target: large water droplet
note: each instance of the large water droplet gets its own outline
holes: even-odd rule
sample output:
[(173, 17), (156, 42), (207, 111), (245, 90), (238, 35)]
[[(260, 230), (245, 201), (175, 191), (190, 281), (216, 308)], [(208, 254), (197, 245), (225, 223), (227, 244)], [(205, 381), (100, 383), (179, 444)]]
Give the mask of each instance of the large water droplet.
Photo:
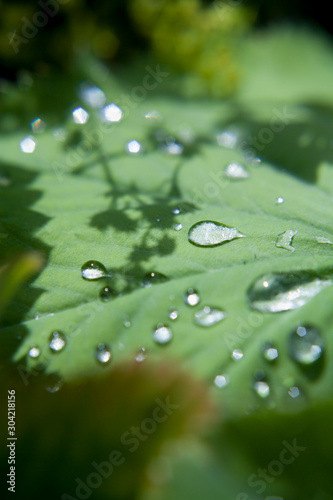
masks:
[(38, 358), (40, 355), (40, 348), (37, 346), (33, 346), (29, 349), (28, 353), (28, 357), (34, 359)]
[(93, 261), (88, 261), (84, 264), (83, 265), (81, 269), (81, 275), (83, 279), (88, 280), (95, 280), (100, 279), (107, 276), (107, 271), (103, 264), (98, 261), (91, 260)]
[(99, 295), (100, 297), (103, 302), (107, 302), (114, 298), (116, 294), (115, 293), (113, 290), (108, 287), (103, 287), (100, 291)]
[(235, 228), (231, 228), (221, 223), (207, 220), (208, 221), (202, 221), (195, 224), (190, 228), (188, 234), (188, 238), (191, 243), (195, 245), (202, 246), (214, 246), (219, 245), (227, 241), (230, 241), (236, 238), (244, 237), (246, 236), (242, 234)]
[(249, 177), (250, 175), (247, 169), (242, 164), (235, 162), (230, 164), (225, 168), (224, 173), (225, 176), (231, 179), (245, 179)]
[(145, 275), (142, 280), (141, 285), (142, 286), (147, 288), (148, 287), (153, 286), (151, 285), (162, 283), (168, 280), (168, 279), (164, 274), (156, 272), (150, 272)]
[(309, 365), (321, 358), (324, 352), (324, 341), (320, 332), (317, 328), (309, 325), (304, 325), (296, 328), (290, 335), (288, 345), (289, 354), (294, 360), (303, 365)]
[(288, 230), (283, 233), (279, 235), (278, 236), (276, 242), (276, 247), (283, 248), (290, 251), (294, 252), (296, 248), (292, 247), (292, 243), (294, 236), (299, 232), (296, 230)]
[(58, 331), (53, 331), (49, 339), (49, 345), (50, 349), (54, 352), (59, 352), (64, 349), (64, 348), (66, 344), (66, 339), (64, 334)]
[(161, 344), (166, 344), (170, 342), (173, 336), (172, 332), (170, 328), (162, 324), (158, 324), (153, 333), (153, 338), (156, 343)]
[(36, 141), (33, 137), (29, 136), (20, 141), (20, 145), (21, 151), (24, 153), (33, 153), (36, 147)]
[(191, 306), (196, 306), (200, 301), (200, 297), (198, 293), (195, 289), (191, 288), (190, 288), (185, 292), (184, 297), (184, 299), (185, 303)]
[(262, 351), (263, 357), (267, 360), (265, 361), (271, 362), (275, 361), (278, 357), (278, 351), (276, 347), (271, 343), (266, 343), (263, 347)]
[(95, 356), (98, 362), (102, 363), (100, 364), (105, 364), (111, 361), (111, 351), (107, 344), (101, 343), (97, 346), (97, 347), (95, 351)]
[(262, 312), (279, 312), (289, 310), (296, 309), (304, 305), (313, 297), (326, 287), (332, 284), (332, 279), (325, 277), (320, 279), (316, 273), (309, 271), (298, 271), (287, 273), (271, 273), (258, 278), (249, 289), (247, 293), (248, 300), (251, 307)]
[(194, 322), (199, 325), (202, 326), (207, 327), (212, 326), (223, 320), (226, 316), (226, 313), (221, 310), (216, 308), (212, 308), (208, 306), (205, 306), (205, 307), (194, 314)]
[(230, 380), (229, 376), (221, 374), (222, 375), (217, 375), (214, 380), (214, 383), (216, 387), (220, 388), (224, 387), (229, 384)]

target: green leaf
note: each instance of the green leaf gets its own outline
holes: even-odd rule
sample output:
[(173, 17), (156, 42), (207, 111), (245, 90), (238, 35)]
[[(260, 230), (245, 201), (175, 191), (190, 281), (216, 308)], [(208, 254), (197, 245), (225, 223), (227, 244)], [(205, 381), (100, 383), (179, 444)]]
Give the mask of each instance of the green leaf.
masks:
[[(3, 146), (8, 164), (15, 161), (23, 168), (34, 172), (26, 193), (36, 193), (31, 212), (26, 212), (18, 197), (22, 192), (13, 167), (5, 168), (6, 175), (12, 176), (13, 186), (3, 188), (6, 212), (2, 222), (13, 237), (3, 242), (9, 253), (14, 245), (24, 246), (24, 230), (42, 213), (44, 222), (34, 231), (36, 247), (43, 247), (49, 255), (48, 264), (33, 284), (23, 289), (7, 312), (7, 322), (14, 325), (3, 332), (9, 339), (18, 329), (25, 337), (14, 356), (15, 361), (25, 358), (31, 346), (37, 345), (41, 351), (40, 357), (26, 361), (31, 369), (41, 364), (48, 373), (55, 372), (66, 380), (107, 372), (120, 363), (135, 358), (143, 347), (151, 360), (178, 359), (194, 374), (212, 382), (217, 374), (225, 373), (231, 382), (223, 391), (224, 404), (230, 414), (240, 415), (252, 408), (263, 405), (281, 411), (291, 411), (298, 403), (288, 396), (289, 387), (298, 384), (304, 388), (308, 402), (321, 401), (328, 397), (327, 384), (333, 368), (326, 364), (320, 377), (310, 384), (309, 377), (287, 353), (287, 343), (290, 333), (299, 324), (312, 323), (321, 330), (328, 353), (330, 349), (332, 287), (326, 288), (301, 308), (275, 314), (252, 311), (246, 293), (258, 277), (274, 272), (315, 271), (319, 277), (330, 277), (332, 270), (332, 245), (318, 243), (316, 237), (332, 240), (333, 225), (329, 215), (332, 204), (331, 196), (264, 163), (245, 163), (241, 151), (224, 148), (214, 144), (214, 134), (221, 117), (228, 116), (228, 106), (207, 101), (185, 106), (180, 113), (177, 101), (165, 98), (160, 103), (155, 99), (136, 107), (122, 123), (114, 124), (108, 132), (103, 131), (97, 117), (92, 115), (89, 126), (77, 126), (79, 142), (64, 149), (49, 133), (39, 137), (35, 153), (26, 156), (18, 150), (18, 137), (9, 138)], [(186, 235), (193, 224), (204, 220), (216, 221), (237, 229), (245, 236), (212, 248), (193, 246)], [(188, 144), (183, 155), (168, 155), (156, 144), (155, 131), (144, 117), (144, 113), (156, 108), (165, 119), (158, 127), (180, 137), (185, 127), (193, 129), (194, 141)], [(226, 319), (206, 329), (194, 322), (194, 314), (204, 306), (219, 308), (226, 313)], [(101, 261), (111, 276), (89, 283), (81, 277), (81, 265), (90, 260)], [(253, 389), (253, 375), (258, 370), (264, 370), (270, 383), (271, 396), (263, 402)], [(235, 180), (225, 177), (224, 168), (234, 161), (243, 162), (250, 178)], [(172, 329), (173, 340), (164, 347), (155, 343), (152, 333), (158, 324), (168, 325)], [(260, 351), (266, 341), (276, 344), (280, 354), (277, 366), (265, 362)], [(52, 331), (61, 331), (66, 338), (66, 347), (56, 354), (48, 348)], [(100, 343), (111, 348), (111, 362), (103, 366), (97, 362), (94, 352)], [(144, 275), (152, 272), (163, 274), (169, 279), (147, 288), (140, 286)], [(289, 230), (297, 232), (290, 248), (279, 248), (276, 244), (277, 236)], [(183, 295), (189, 287), (198, 290), (201, 301), (195, 308), (186, 304)], [(132, 139), (140, 140), (144, 152), (137, 156), (124, 152), (126, 142)], [(108, 285), (116, 297), (108, 302), (100, 301), (100, 290)], [(99, 144), (85, 154), (84, 143), (97, 137)], [(236, 362), (230, 355), (235, 348), (244, 350), (244, 358)], [(176, 308), (180, 316), (174, 321), (167, 316), (170, 308)], [(280, 195), (285, 199), (283, 205), (274, 202)], [(74, 167), (69, 162), (75, 154), (77, 159)], [(182, 224), (182, 230), (174, 230), (175, 224)], [(180, 208), (180, 215), (173, 212), (174, 208)], [(36, 298), (30, 310), (31, 297)]]

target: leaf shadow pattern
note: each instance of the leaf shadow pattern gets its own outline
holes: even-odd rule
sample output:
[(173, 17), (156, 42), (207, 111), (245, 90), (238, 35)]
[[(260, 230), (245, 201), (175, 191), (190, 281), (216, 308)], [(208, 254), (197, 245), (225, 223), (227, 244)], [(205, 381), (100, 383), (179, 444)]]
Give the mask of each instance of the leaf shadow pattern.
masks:
[[(38, 176), (37, 172), (0, 162), (0, 170), (2, 181), (0, 188), (0, 232), (2, 236), (0, 250), (0, 265), (5, 265), (16, 257), (28, 252), (37, 251), (46, 263), (51, 247), (32, 235), (49, 221), (48, 217), (30, 208), (42, 195), (41, 191), (29, 186)], [(17, 348), (17, 342), (27, 333), (21, 322), (32, 306), (44, 291), (43, 289), (32, 285), (38, 276), (38, 273), (21, 286), (7, 306), (4, 315), (1, 319), (1, 326), (6, 327), (18, 324), (17, 335), (12, 337), (12, 342), (6, 342), (2, 349), (11, 352)], [(7, 354), (4, 359), (10, 359)]]

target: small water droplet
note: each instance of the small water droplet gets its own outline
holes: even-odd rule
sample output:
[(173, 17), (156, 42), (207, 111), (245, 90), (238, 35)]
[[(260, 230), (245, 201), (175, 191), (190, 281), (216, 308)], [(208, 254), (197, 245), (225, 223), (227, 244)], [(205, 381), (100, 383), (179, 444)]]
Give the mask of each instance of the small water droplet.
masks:
[(232, 351), (232, 355), (231, 355), (233, 359), (237, 361), (243, 358), (243, 351), (239, 349), (235, 349)]
[(263, 347), (262, 352), (263, 356), (266, 360), (267, 361), (272, 362), (276, 360), (277, 359), (279, 354), (277, 349), (274, 345), (270, 343), (266, 343)]
[(156, 284), (162, 283), (168, 280), (168, 279), (164, 274), (156, 272), (150, 272), (145, 275), (142, 280), (141, 285), (142, 286), (146, 288)]
[(46, 124), (41, 118), (37, 118), (31, 122), (31, 128), (33, 132), (33, 133), (37, 133), (39, 134), (44, 132), (46, 128)]
[(63, 382), (61, 378), (58, 374), (54, 373), (46, 375), (46, 384), (45, 388), (47, 392), (51, 393), (55, 393), (59, 391), (63, 385)]
[(138, 352), (135, 359), (136, 359), (137, 362), (141, 362), (145, 360), (147, 356), (146, 348), (145, 347), (141, 347)]
[(133, 154), (137, 154), (140, 152), (141, 148), (141, 144), (136, 140), (131, 140), (131, 141), (127, 143), (126, 148), (127, 152)]
[(80, 95), (85, 104), (95, 108), (101, 108), (104, 104), (106, 100), (105, 94), (100, 88), (95, 85), (92, 85), (88, 82), (82, 82), (80, 86)]
[(229, 178), (232, 179), (244, 179), (249, 178), (250, 175), (247, 169), (242, 164), (235, 162), (233, 162), (226, 167), (224, 171), (224, 175)]
[(59, 352), (63, 350), (66, 345), (66, 339), (64, 334), (58, 331), (55, 331), (51, 333), (49, 340), (49, 348), (54, 352)]
[(200, 301), (200, 297), (198, 293), (195, 289), (191, 288), (190, 288), (185, 292), (184, 297), (184, 299), (185, 303), (191, 306), (196, 306)]
[(99, 295), (100, 297), (103, 302), (107, 302), (114, 298), (116, 294), (115, 293), (113, 290), (108, 287), (103, 287), (100, 291)]
[(214, 380), (215, 387), (222, 388), (229, 384), (230, 380), (229, 376), (228, 375), (224, 375), (220, 374), (222, 375), (217, 375)]
[(111, 351), (107, 344), (101, 343), (96, 347), (95, 354), (95, 356), (98, 362), (102, 364), (105, 364), (111, 361)]
[(310, 271), (298, 271), (287, 273), (270, 273), (259, 278), (252, 284), (247, 293), (249, 304), (252, 308), (264, 312), (271, 312), (275, 313), (299, 308), (308, 302), (313, 297), (326, 287), (332, 284), (332, 280), (326, 277), (322, 279), (315, 273)]
[(179, 316), (179, 312), (175, 309), (174, 308), (170, 308), (168, 313), (168, 317), (172, 320), (176, 320), (178, 317)]
[(173, 336), (173, 335), (170, 328), (165, 325), (159, 323), (153, 332), (153, 338), (156, 343), (161, 344), (166, 344), (170, 342)]
[(177, 207), (173, 209), (172, 212), (174, 215), (179, 215), (181, 212), (180, 208)]
[(289, 354), (295, 361), (303, 365), (309, 365), (315, 362), (323, 356), (324, 350), (324, 341), (318, 328), (308, 325), (303, 326), (298, 326), (290, 335), (288, 345)]
[(114, 122), (120, 122), (123, 116), (123, 112), (116, 104), (112, 103), (105, 106), (102, 111), (102, 119), (105, 121)]
[(40, 352), (41, 352), (39, 347), (37, 346), (33, 346), (29, 349), (28, 353), (28, 357), (34, 359), (38, 358), (40, 356)]
[(98, 261), (91, 260), (93, 261), (88, 261), (84, 264), (83, 265), (81, 269), (81, 275), (83, 279), (88, 280), (95, 280), (100, 279), (107, 276), (107, 271), (103, 264)]
[(277, 197), (275, 201), (276, 204), (283, 204), (284, 202), (284, 198), (282, 197)]
[(184, 150), (184, 146), (176, 141), (175, 137), (171, 136), (167, 136), (165, 139), (165, 143), (166, 143), (162, 148), (162, 150), (166, 153), (170, 155), (175, 155), (175, 156), (183, 154)]
[(236, 147), (240, 137), (239, 130), (232, 128), (223, 131), (216, 136), (217, 142), (219, 146), (224, 147), (229, 149), (233, 149)]
[(299, 232), (296, 230), (288, 230), (283, 233), (278, 235), (276, 242), (276, 247), (281, 248), (294, 252), (296, 248), (292, 247), (292, 243), (294, 236)]
[(254, 382), (253, 387), (255, 391), (258, 395), (259, 396), (264, 399), (268, 397), (270, 393), (270, 389), (269, 385), (266, 381), (262, 380), (260, 380)]
[(130, 328), (131, 326), (131, 322), (129, 318), (127, 317), (126, 316), (123, 320), (123, 324), (125, 328)]
[(321, 244), (333, 244), (332, 241), (325, 237), (321, 236), (315, 236), (316, 241)]
[(299, 397), (301, 394), (299, 387), (295, 386), (293, 386), (289, 388), (288, 393), (290, 397), (294, 399)]
[(183, 227), (181, 223), (177, 224), (174, 224), (173, 229), (177, 231), (183, 230), (182, 229)]
[(207, 327), (212, 326), (223, 320), (226, 316), (226, 313), (221, 310), (216, 308), (212, 308), (208, 306), (204, 306), (204, 308), (194, 313), (194, 322), (199, 325), (202, 326)]
[(77, 107), (79, 108), (74, 109), (72, 113), (73, 119), (73, 121), (77, 124), (84, 124), (88, 121), (89, 115), (89, 114), (86, 110), (81, 107)]
[(24, 153), (33, 153), (36, 147), (36, 141), (33, 137), (29, 136), (20, 141), (20, 145), (21, 151)]
[(188, 238), (191, 243), (198, 246), (216, 246), (221, 244), (227, 241), (230, 241), (236, 238), (244, 237), (246, 236), (242, 234), (235, 228), (231, 228), (221, 223), (216, 222), (207, 220), (199, 222), (191, 226), (188, 233)]
[(155, 121), (159, 121), (161, 120), (161, 116), (159, 112), (157, 110), (154, 110), (150, 111), (145, 114), (145, 118), (150, 121), (155, 122)]

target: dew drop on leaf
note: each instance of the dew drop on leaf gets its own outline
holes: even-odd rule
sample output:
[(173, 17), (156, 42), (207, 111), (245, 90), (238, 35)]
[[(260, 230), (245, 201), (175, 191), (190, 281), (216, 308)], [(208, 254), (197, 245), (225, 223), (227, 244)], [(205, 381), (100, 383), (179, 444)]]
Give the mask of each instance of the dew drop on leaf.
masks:
[(108, 287), (103, 287), (100, 291), (99, 295), (101, 300), (104, 302), (108, 302), (109, 301), (116, 296), (113, 290)]
[(253, 385), (254, 390), (257, 394), (259, 396), (264, 399), (268, 397), (270, 393), (270, 389), (269, 385), (266, 381), (260, 380), (259, 381), (255, 381)]
[(145, 360), (147, 356), (146, 348), (145, 347), (141, 347), (138, 352), (135, 358), (137, 362), (141, 362)]
[(323, 356), (324, 350), (324, 341), (318, 328), (310, 325), (306, 325), (302, 326), (299, 326), (293, 331), (291, 333), (288, 340), (288, 350), (291, 357), (297, 362), (303, 365), (309, 365), (315, 362)]
[(146, 288), (156, 284), (162, 283), (168, 280), (168, 279), (164, 274), (156, 272), (150, 272), (145, 275), (142, 280), (141, 285), (142, 286)]
[(176, 320), (178, 317), (179, 316), (179, 312), (174, 308), (170, 308), (168, 313), (168, 317), (172, 320)]
[(316, 241), (321, 244), (333, 244), (332, 241), (325, 237), (321, 236), (315, 236)]
[(113, 122), (120, 122), (123, 116), (123, 112), (116, 104), (112, 103), (105, 106), (102, 111), (102, 118), (104, 121)]
[(132, 140), (126, 144), (126, 151), (131, 154), (137, 154), (140, 152), (141, 148), (141, 144), (136, 140)]
[(295, 248), (292, 246), (292, 242), (294, 237), (298, 232), (297, 230), (288, 230), (283, 233), (278, 235), (276, 242), (276, 247), (281, 248), (294, 252)]
[(289, 396), (293, 399), (300, 397), (301, 393), (299, 387), (295, 386), (293, 386), (289, 388), (288, 392)]
[(262, 312), (271, 312), (275, 313), (299, 308), (308, 302), (313, 297), (326, 287), (332, 284), (332, 279), (327, 277), (321, 278), (315, 273), (310, 271), (297, 271), (288, 273), (271, 273), (260, 277), (252, 284), (247, 293), (248, 302), (251, 307)]
[(191, 243), (198, 246), (214, 246), (219, 245), (227, 241), (230, 241), (236, 238), (246, 237), (242, 234), (235, 228), (231, 228), (221, 223), (207, 220), (208, 221), (201, 221), (191, 226), (188, 233), (188, 238)]
[(105, 94), (99, 87), (90, 84), (86, 82), (82, 82), (80, 86), (80, 90), (79, 92), (81, 97), (85, 104), (95, 108), (101, 108), (104, 104), (106, 100)]
[(230, 380), (228, 375), (226, 375), (220, 374), (215, 377), (214, 382), (215, 386), (219, 388), (222, 388), (229, 384)]
[(177, 207), (173, 209), (172, 212), (174, 215), (179, 215), (181, 212), (180, 208)]
[(183, 230), (182, 229), (183, 227), (181, 223), (177, 224), (174, 224), (173, 229), (177, 231)]
[(83, 279), (88, 280), (95, 280), (100, 279), (107, 276), (107, 271), (103, 264), (98, 261), (92, 260), (93, 261), (88, 261), (84, 264), (83, 265), (81, 269), (81, 275)]
[(29, 349), (28, 353), (28, 357), (32, 359), (35, 359), (39, 357), (40, 355), (40, 348), (37, 346), (33, 346)]
[(226, 313), (221, 310), (216, 308), (212, 308), (208, 306), (206, 306), (194, 313), (194, 322), (198, 325), (205, 327), (213, 326), (214, 325), (221, 321), (226, 317)]
[(55, 373), (51, 373), (53, 374), (48, 374), (46, 378), (46, 384), (45, 388), (47, 392), (51, 393), (55, 393), (59, 391), (63, 385), (63, 381), (59, 375)]
[(153, 332), (153, 337), (154, 341), (158, 344), (166, 344), (170, 342), (173, 336), (171, 329), (167, 326), (163, 324), (158, 324), (154, 331)]
[(74, 109), (72, 113), (73, 119), (73, 121), (77, 124), (84, 124), (88, 121), (89, 117), (89, 113), (84, 109), (81, 107), (77, 107), (79, 108)]
[(20, 145), (21, 151), (24, 153), (33, 153), (36, 147), (36, 141), (33, 137), (29, 136), (20, 141)]
[(109, 347), (105, 344), (104, 343), (100, 343), (97, 347), (95, 351), (95, 356), (98, 362), (100, 362), (102, 364), (107, 364), (111, 359), (111, 351)]
[(237, 361), (243, 358), (243, 351), (239, 349), (235, 349), (232, 351), (232, 355), (231, 355), (233, 359)]
[(200, 298), (199, 294), (195, 289), (191, 288), (190, 288), (185, 292), (184, 297), (184, 299), (185, 303), (191, 306), (195, 306), (200, 302)]
[(46, 123), (40, 118), (37, 118), (31, 122), (31, 128), (33, 132), (39, 134), (44, 132), (46, 127)]
[(231, 163), (225, 168), (224, 173), (225, 176), (231, 179), (236, 179), (234, 180), (240, 179), (244, 179), (249, 178), (250, 175), (247, 169), (241, 164), (236, 162), (232, 162), (234, 163)]
[(284, 202), (284, 198), (280, 196), (281, 197), (277, 197), (275, 201), (276, 204), (283, 204)]
[(49, 345), (50, 349), (54, 352), (59, 352), (63, 350), (66, 345), (66, 338), (64, 334), (58, 331), (55, 331), (51, 333), (49, 340)]
[(265, 343), (262, 350), (262, 354), (265, 360), (269, 362), (271, 362), (275, 361), (278, 357), (279, 354), (277, 348), (271, 343)]

